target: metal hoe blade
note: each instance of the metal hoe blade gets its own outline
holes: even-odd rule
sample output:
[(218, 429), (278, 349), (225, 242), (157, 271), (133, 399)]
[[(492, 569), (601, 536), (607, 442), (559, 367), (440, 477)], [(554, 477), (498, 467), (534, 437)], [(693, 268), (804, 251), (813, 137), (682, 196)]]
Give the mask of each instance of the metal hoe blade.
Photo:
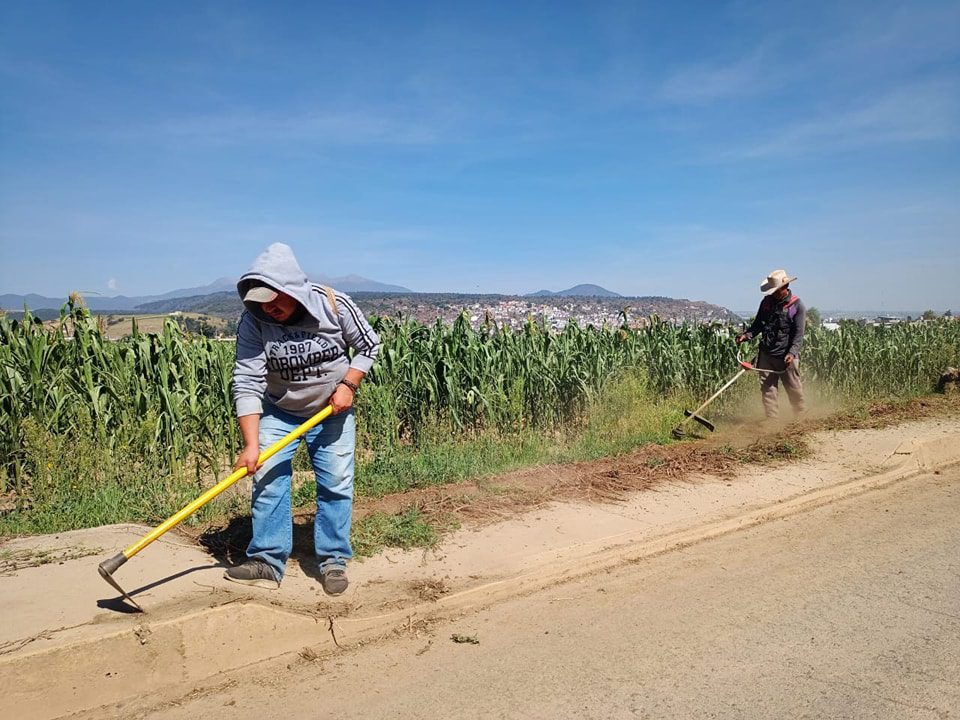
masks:
[(98, 566), (98, 570), (101, 577), (120, 593), (124, 599), (130, 603), (138, 612), (145, 612), (139, 605), (113, 578), (112, 573), (124, 563), (128, 558), (121, 553), (105, 561)]

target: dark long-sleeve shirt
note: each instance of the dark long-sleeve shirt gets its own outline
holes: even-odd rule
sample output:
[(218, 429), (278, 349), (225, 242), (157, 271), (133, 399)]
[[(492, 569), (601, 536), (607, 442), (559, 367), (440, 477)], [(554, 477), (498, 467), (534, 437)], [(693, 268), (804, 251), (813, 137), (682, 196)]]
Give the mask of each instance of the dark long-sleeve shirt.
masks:
[(773, 296), (766, 296), (761, 302), (754, 320), (746, 332), (748, 339), (761, 335), (760, 349), (769, 355), (776, 357), (782, 357), (789, 354), (799, 358), (804, 336), (806, 308), (802, 301), (793, 294), (781, 301), (774, 300)]

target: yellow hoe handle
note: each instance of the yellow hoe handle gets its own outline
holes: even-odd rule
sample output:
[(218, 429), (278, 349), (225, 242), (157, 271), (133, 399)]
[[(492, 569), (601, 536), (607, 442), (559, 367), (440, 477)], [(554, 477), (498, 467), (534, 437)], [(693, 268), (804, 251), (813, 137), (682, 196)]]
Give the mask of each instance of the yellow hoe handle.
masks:
[[(153, 542), (248, 474), (247, 468), (243, 467), (238, 469), (177, 512), (121, 553), (122, 559), (118, 556), (113, 560), (120, 560), (117, 567)], [(261, 465), (282, 449), (320, 423), (332, 414), (332, 406), (328, 406), (323, 409), (261, 453), (257, 465)]]

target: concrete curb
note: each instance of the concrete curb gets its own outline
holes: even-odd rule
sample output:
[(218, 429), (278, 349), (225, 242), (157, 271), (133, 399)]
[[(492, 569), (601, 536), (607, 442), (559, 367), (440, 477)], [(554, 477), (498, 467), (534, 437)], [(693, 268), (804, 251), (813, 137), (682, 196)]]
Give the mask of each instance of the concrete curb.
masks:
[[(219, 674), (310, 648), (320, 654), (342, 645), (378, 638), (418, 622), (472, 610), (586, 575), (610, 569), (881, 488), (960, 461), (960, 433), (932, 440), (906, 443), (898, 449), (881, 473), (798, 495), (731, 518), (682, 529), (651, 538), (648, 533), (630, 531), (547, 554), (537, 566), (526, 572), (376, 616), (331, 617), (303, 614), (253, 601), (235, 602), (156, 622), (144, 619), (138, 625), (98, 637), (31, 652), (21, 651), (0, 658), (0, 716), (44, 720), (105, 706), (158, 691), (169, 685), (207, 682)], [(62, 692), (49, 692), (54, 682)], [(84, 704), (80, 696), (97, 700)]]

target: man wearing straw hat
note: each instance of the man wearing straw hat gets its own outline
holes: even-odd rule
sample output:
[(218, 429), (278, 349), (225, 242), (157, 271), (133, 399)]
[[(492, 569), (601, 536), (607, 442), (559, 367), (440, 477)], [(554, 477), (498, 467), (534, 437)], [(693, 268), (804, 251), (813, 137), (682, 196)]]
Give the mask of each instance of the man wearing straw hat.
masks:
[(761, 372), (761, 393), (765, 414), (768, 419), (777, 418), (779, 413), (778, 398), (778, 385), (782, 381), (795, 415), (805, 411), (805, 402), (799, 371), (799, 356), (803, 341), (806, 309), (801, 300), (791, 292), (788, 284), (797, 278), (788, 276), (784, 269), (772, 271), (761, 284), (760, 289), (764, 295), (755, 318), (750, 327), (736, 338), (738, 345), (760, 335), (760, 348), (756, 368), (770, 372)]

